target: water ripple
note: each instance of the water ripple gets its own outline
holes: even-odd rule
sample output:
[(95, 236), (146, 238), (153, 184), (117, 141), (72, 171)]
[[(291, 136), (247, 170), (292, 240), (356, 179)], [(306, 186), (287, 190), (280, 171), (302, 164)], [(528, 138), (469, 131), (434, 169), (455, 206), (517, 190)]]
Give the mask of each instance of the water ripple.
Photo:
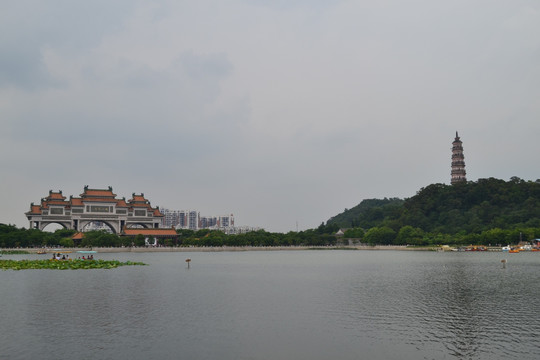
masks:
[(113, 271), (55, 272), (39, 271), (3, 272), (0, 299), (3, 329), (8, 329), (0, 339), (1, 359), (28, 359), (48, 355), (53, 358), (118, 359), (173, 358), (230, 359), (269, 359), (322, 360), (331, 357), (347, 360), (359, 359), (540, 359), (538, 340), (540, 318), (534, 313), (540, 286), (536, 280), (540, 265), (540, 257), (526, 254), (511, 260), (504, 271), (500, 265), (500, 254), (338, 251), (326, 252), (285, 252), (214, 253), (192, 254), (192, 268), (187, 271), (182, 254), (125, 254), (126, 260), (143, 261), (152, 265), (145, 267), (121, 268)]

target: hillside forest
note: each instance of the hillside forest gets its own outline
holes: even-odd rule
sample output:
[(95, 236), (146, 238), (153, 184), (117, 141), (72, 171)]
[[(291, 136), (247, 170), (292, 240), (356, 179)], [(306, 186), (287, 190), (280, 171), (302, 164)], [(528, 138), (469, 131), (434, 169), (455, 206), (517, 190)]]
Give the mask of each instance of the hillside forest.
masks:
[(540, 180), (527, 181), (514, 177), (507, 181), (493, 178), (483, 179), (453, 185), (433, 184), (419, 190), (414, 197), (406, 199), (391, 198), (379, 199), (366, 199), (352, 209), (348, 209), (328, 220), (327, 224), (336, 225), (341, 228), (346, 228), (345, 237), (359, 238), (368, 243), (429, 245), (434, 244), (514, 244), (520, 241), (528, 241), (540, 237)]

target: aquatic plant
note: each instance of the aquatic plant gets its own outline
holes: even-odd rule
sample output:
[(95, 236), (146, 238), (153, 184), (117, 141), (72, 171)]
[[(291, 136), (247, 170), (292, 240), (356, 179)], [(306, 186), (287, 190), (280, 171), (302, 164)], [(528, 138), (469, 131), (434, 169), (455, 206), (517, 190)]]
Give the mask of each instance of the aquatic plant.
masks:
[(14, 270), (37, 269), (60, 270), (97, 269), (109, 269), (116, 268), (120, 266), (141, 265), (147, 265), (141, 262), (133, 262), (129, 261), (125, 262), (121, 262), (116, 260), (83, 260), (79, 259), (73, 260), (52, 260), (0, 260), (0, 269), (5, 270)]

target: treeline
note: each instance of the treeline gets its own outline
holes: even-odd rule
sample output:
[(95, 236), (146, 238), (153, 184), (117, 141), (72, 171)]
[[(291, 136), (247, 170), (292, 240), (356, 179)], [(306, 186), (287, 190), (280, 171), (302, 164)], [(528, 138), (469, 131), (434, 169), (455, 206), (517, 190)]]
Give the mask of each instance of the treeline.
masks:
[[(321, 246), (334, 245), (338, 242), (335, 234), (339, 228), (335, 225), (327, 225), (321, 224), (318, 228), (299, 232), (279, 233), (273, 233), (262, 230), (242, 234), (228, 235), (221, 231), (204, 229), (197, 231), (179, 229), (177, 238), (170, 238), (158, 239), (157, 246), (194, 246), (198, 247), (221, 246)], [(103, 231), (93, 231), (85, 232), (84, 236), (80, 242), (75, 243), (71, 236), (77, 232), (75, 230), (59, 229), (53, 233), (32, 229), (18, 228), (12, 225), (0, 224), (0, 248), (22, 248), (45, 247), (72, 247), (76, 246), (87, 247), (113, 247), (146, 246), (145, 236), (139, 235), (133, 238), (121, 236)]]
[(361, 238), (364, 242), (386, 244), (416, 244), (420, 245), (439, 244), (500, 244), (517, 243), (521, 240), (531, 240), (540, 237), (540, 181), (525, 181), (514, 176), (509, 182), (492, 178), (453, 185), (435, 184), (423, 188), (414, 196), (408, 199), (372, 199), (363, 201), (353, 209), (348, 210), (328, 220), (327, 224), (335, 224), (342, 228), (348, 228), (345, 237)]
[(483, 231), (480, 233), (466, 233), (448, 234), (437, 232), (427, 232), (422, 229), (407, 225), (397, 231), (387, 226), (373, 227), (366, 231), (360, 228), (347, 229), (344, 234), (344, 238), (357, 239), (359, 242), (371, 245), (411, 245), (426, 246), (447, 244), (448, 245), (490, 245), (497, 246), (513, 244), (517, 244), (522, 241), (529, 241), (535, 239), (540, 238), (540, 228), (501, 229), (497, 228)]
[(73, 247), (73, 241), (71, 237), (76, 231), (74, 230), (60, 229), (54, 232), (54, 233), (41, 231), (37, 229), (30, 229), (18, 228), (13, 225), (0, 224), (0, 248), (24, 248), (50, 246), (58, 246)]
[[(68, 229), (59, 229), (54, 232), (47, 232), (36, 229), (30, 229), (18, 228), (13, 225), (0, 224), (0, 248), (24, 248), (47, 247), (72, 247), (76, 246), (87, 247), (95, 246), (112, 247), (130, 246), (134, 245), (134, 240), (127, 237), (123, 237), (104, 231), (90, 231), (84, 233), (84, 238), (77, 243), (71, 238), (77, 231)], [(144, 246), (144, 236), (141, 243), (141, 239), (137, 239), (139, 246)]]
[(200, 230), (196, 232), (189, 230), (178, 230), (182, 246), (252, 246), (256, 247), (261, 246), (324, 246), (337, 244), (338, 238), (335, 234), (340, 229), (335, 225), (327, 225), (322, 224), (316, 229), (311, 229), (299, 232), (277, 233), (269, 232), (262, 230), (239, 234), (235, 234), (227, 235), (220, 231)]

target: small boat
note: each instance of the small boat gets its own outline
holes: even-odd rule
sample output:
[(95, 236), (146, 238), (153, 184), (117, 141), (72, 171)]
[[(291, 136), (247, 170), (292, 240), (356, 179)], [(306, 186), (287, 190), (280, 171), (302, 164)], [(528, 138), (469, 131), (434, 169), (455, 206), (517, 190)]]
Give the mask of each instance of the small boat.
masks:
[(508, 245), (503, 247), (502, 246), (501, 251), (510, 251), (511, 249), (512, 248)]
[(77, 251), (77, 253), (86, 254), (94, 254), (98, 252), (96, 251), (91, 251), (79, 250), (81, 251)]
[(509, 253), (518, 253), (521, 251), (518, 249), (511, 249), (510, 248)]

